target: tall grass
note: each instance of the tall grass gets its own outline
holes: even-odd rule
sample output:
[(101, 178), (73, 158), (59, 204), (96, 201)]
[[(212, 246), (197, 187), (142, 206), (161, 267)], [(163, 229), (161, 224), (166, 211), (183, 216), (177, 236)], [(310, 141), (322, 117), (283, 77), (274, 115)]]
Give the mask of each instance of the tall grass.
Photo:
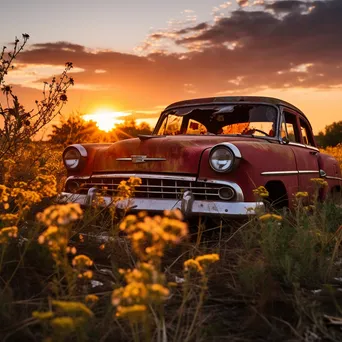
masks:
[[(187, 225), (179, 211), (166, 212), (162, 215), (151, 217), (144, 213), (122, 217), (114, 206), (105, 210), (101, 205), (101, 196), (91, 208), (84, 210), (75, 204), (55, 204), (54, 199), (64, 177), (59, 166), (58, 151), (48, 152), (44, 145), (36, 145), (31, 152), (27, 150), (26, 159), (37, 155), (37, 149), (42, 149), (28, 172), (16, 172), (16, 160), (7, 162), (0, 191), (0, 340), (99, 341), (220, 341), (226, 339), (234, 341), (261, 340), (308, 340), (309, 336), (330, 340), (341, 340), (341, 332), (331, 324), (332, 317), (342, 317), (338, 289), (341, 273), (342, 207), (330, 201), (320, 203), (303, 193), (297, 193), (295, 211), (261, 213), (226, 231), (223, 225), (208, 224)], [(118, 197), (113, 199), (113, 203), (120, 198), (130, 198), (139, 184), (138, 178), (120, 184)], [(317, 191), (325, 183), (317, 182)]]

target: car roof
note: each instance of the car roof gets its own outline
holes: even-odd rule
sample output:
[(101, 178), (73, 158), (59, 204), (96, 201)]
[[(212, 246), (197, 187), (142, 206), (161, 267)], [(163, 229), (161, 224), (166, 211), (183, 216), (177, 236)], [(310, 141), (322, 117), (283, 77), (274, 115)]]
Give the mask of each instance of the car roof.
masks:
[(222, 97), (217, 97), (199, 98), (186, 100), (175, 102), (171, 104), (164, 109), (164, 112), (171, 109), (176, 108), (189, 106), (196, 105), (200, 105), (216, 103), (221, 103), (242, 102), (251, 102), (267, 104), (274, 105), (280, 105), (289, 108), (298, 112), (302, 115), (309, 121), (305, 115), (300, 109), (289, 103), (280, 99), (271, 97), (249, 96), (220, 96)]

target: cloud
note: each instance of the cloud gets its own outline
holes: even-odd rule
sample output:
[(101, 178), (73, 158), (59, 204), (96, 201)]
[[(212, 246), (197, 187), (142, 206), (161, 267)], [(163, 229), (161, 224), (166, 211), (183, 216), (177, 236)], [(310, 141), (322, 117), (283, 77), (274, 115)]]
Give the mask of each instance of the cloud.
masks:
[(269, 9), (272, 10), (277, 13), (283, 13), (296, 12), (306, 10), (312, 5), (310, 2), (303, 1), (297, 0), (279, 0), (269, 4), (265, 4), (265, 9)]
[(245, 94), (263, 89), (312, 88), (334, 89), (342, 86), (342, 33), (342, 1), (338, 0), (308, 2), (313, 9), (308, 12), (305, 1), (277, 1), (272, 4), (258, 2), (257, 10), (250, 7), (238, 9), (215, 22), (203, 22), (195, 25), (190, 23), (185, 27), (152, 33), (149, 39), (167, 41), (179, 50), (169, 50), (162, 45), (159, 51), (149, 52), (141, 56), (113, 51), (92, 51), (83, 46), (64, 42), (37, 44), (20, 54), (19, 61), (27, 65), (38, 64), (60, 65), (69, 60), (81, 71), (73, 75), (77, 86), (91, 93), (93, 87), (97, 101), (118, 103), (123, 109), (128, 108), (135, 110), (149, 109), (161, 103), (167, 104), (182, 98), (208, 96), (216, 94)]
[(249, 0), (237, 0), (238, 5), (242, 7), (247, 6), (248, 6), (249, 2)]

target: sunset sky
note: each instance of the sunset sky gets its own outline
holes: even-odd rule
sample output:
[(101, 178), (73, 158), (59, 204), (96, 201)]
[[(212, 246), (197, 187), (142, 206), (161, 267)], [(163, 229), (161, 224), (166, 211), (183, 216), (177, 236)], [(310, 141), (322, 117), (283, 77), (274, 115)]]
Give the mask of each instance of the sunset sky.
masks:
[(115, 111), (125, 113), (152, 124), (164, 107), (175, 101), (191, 98), (225, 95), (260, 95), (277, 97), (292, 103), (304, 111), (312, 123), (315, 133), (334, 121), (342, 120), (342, 0), (299, 1), (295, 0), (232, 0), (224, 2), (217, 0), (148, 1), (134, 0), (67, 0), (15, 0), (7, 1), (1, 0), (0, 46), (8, 44), (23, 33), (30, 34), (29, 44), (19, 56), (16, 70), (10, 73), (7, 81), (16, 85), (16, 92), (28, 111), (34, 107), (34, 100), (41, 98), (42, 80), (62, 71), (65, 62), (73, 62), (75, 85), (68, 93), (69, 101), (63, 112), (64, 116), (74, 112), (92, 114), (97, 111)]

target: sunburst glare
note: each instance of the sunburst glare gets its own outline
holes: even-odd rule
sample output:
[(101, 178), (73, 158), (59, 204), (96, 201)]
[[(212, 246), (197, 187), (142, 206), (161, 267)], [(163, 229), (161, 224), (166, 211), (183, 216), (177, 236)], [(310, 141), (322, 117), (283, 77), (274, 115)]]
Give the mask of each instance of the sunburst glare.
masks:
[(119, 118), (124, 117), (130, 115), (130, 113), (121, 112), (106, 110), (97, 110), (96, 112), (89, 114), (87, 114), (83, 115), (83, 119), (87, 121), (94, 121), (99, 129), (104, 131), (107, 132), (111, 131), (115, 126), (124, 122), (125, 121)]

